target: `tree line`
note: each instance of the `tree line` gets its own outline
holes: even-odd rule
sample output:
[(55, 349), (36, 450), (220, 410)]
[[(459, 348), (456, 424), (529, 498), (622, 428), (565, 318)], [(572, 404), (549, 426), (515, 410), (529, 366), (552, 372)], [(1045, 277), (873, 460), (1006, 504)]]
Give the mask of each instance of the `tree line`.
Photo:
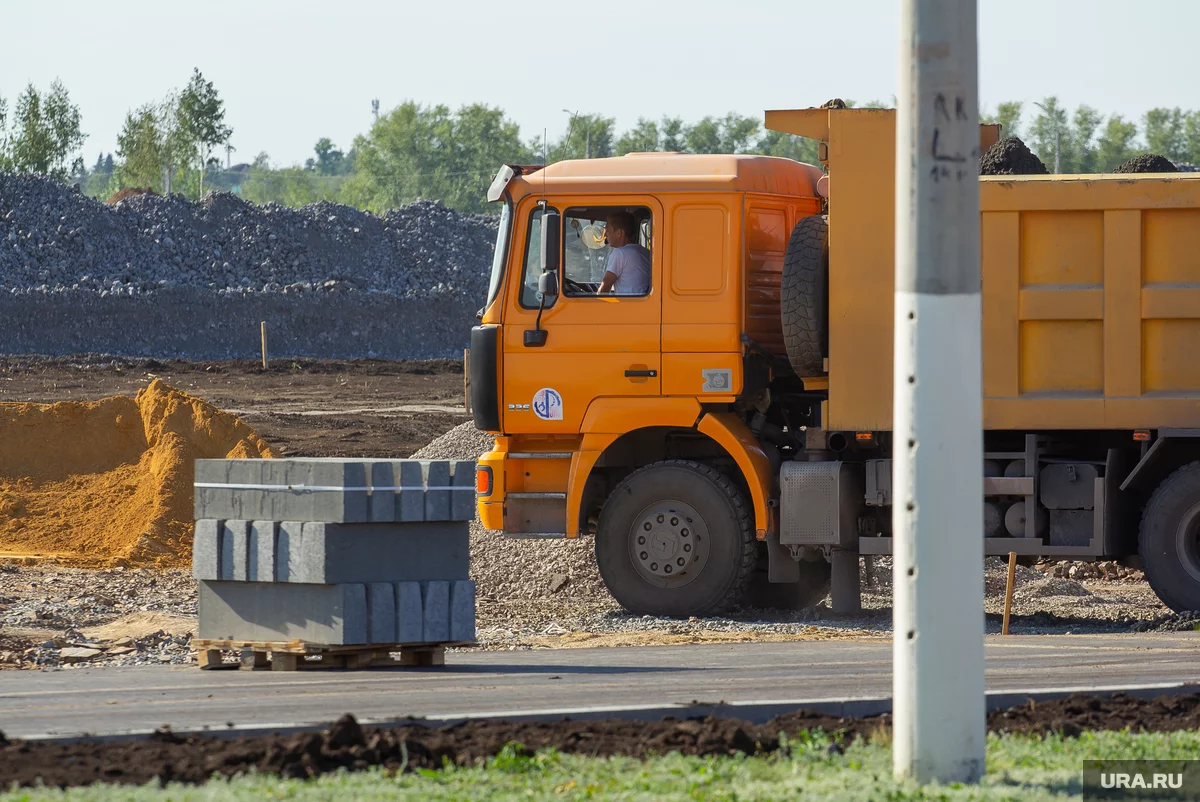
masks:
[[(127, 112), (115, 153), (101, 153), (89, 168), (79, 155), (85, 141), (80, 113), (60, 81), (41, 92), (31, 84), (16, 100), (10, 125), (7, 103), (0, 97), (0, 170), (42, 173), (79, 184), (87, 194), (104, 199), (123, 188), (142, 187), (200, 198), (207, 188), (233, 191), (256, 203), (275, 202), (295, 207), (325, 199), (379, 212), (421, 198), (438, 200), (465, 213), (488, 211), (483, 195), (497, 166), (503, 163), (537, 164), (568, 159), (599, 158), (639, 151), (764, 154), (817, 164), (815, 141), (763, 129), (760, 118), (733, 113), (690, 121), (670, 116), (655, 120), (640, 118), (630, 129), (619, 129), (614, 118), (599, 114), (574, 114), (553, 137), (528, 136), (499, 108), (481, 104), (466, 105), (454, 110), (445, 105), (425, 105), (410, 101), (376, 117), (372, 126), (343, 150), (323, 136), (303, 164), (277, 165), (262, 151), (250, 162), (232, 166), (232, 134), (218, 90), (196, 69), (185, 87)], [(1138, 153), (1154, 152), (1177, 162), (1200, 163), (1200, 112), (1167, 107), (1152, 109), (1137, 122), (1084, 105), (1069, 110), (1052, 96), (1030, 106), (1010, 101), (980, 114), (983, 121), (1001, 123), (1004, 133), (1020, 135), (1050, 170), (1065, 173), (1108, 172)], [(884, 103), (870, 102), (863, 107), (884, 108)]]
[(102, 198), (125, 187), (149, 187), (157, 191), (177, 191), (197, 197), (204, 193), (206, 171), (219, 164), (213, 153), (232, 137), (232, 129), (224, 123), (224, 104), (214, 86), (196, 69), (183, 89), (170, 92), (166, 98), (128, 111), (119, 136), (116, 155), (102, 153), (90, 170), (79, 154), (87, 137), (82, 131), (82, 117), (78, 105), (72, 102), (65, 86), (57, 79), (44, 91), (30, 83), (17, 98), (9, 125), (7, 100), (0, 96), (0, 171), (44, 174), (57, 179), (77, 183), (89, 194)]

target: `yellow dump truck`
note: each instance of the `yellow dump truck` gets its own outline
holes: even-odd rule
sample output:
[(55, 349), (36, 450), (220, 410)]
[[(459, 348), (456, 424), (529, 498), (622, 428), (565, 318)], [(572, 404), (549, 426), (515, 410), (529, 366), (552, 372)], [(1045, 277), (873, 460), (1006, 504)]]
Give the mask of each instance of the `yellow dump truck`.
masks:
[[(472, 402), (477, 427), (497, 435), (495, 448), (479, 461), (478, 506), (483, 525), (515, 538), (594, 538), (599, 569), (614, 598), (635, 613), (680, 616), (710, 614), (740, 601), (783, 607), (810, 604), (832, 589), (835, 609), (854, 609), (858, 599), (858, 555), (890, 554), (892, 422), (895, 119), (892, 111), (822, 108), (766, 112), (767, 128), (817, 139), (824, 170), (785, 159), (743, 155), (630, 154), (622, 157), (501, 168), (488, 194), (502, 209), (489, 295), (471, 339)], [(1154, 591), (1173, 609), (1200, 609), (1200, 174), (983, 177), (981, 183), (985, 457), (980, 474), (986, 554), (1140, 560)], [(981, 147), (996, 141), (998, 127), (981, 125)]]

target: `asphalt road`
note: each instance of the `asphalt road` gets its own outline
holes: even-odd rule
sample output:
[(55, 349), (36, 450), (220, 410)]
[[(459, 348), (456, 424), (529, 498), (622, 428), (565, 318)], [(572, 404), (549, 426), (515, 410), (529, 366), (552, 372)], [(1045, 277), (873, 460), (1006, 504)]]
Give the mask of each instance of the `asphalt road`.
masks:
[[(10, 737), (97, 735), (145, 732), (165, 724), (177, 730), (268, 728), (325, 724), (347, 711), (368, 722), (417, 716), (442, 719), (467, 715), (539, 713), (595, 708), (666, 707), (696, 703), (792, 703), (886, 697), (891, 695), (891, 642), (879, 640), (449, 653), (446, 667), (339, 672), (201, 671), (194, 667), (134, 667), (0, 672), (0, 729)], [(987, 688), (992, 691), (1041, 691), (1200, 683), (1200, 635), (1187, 634), (988, 637), (987, 646)]]

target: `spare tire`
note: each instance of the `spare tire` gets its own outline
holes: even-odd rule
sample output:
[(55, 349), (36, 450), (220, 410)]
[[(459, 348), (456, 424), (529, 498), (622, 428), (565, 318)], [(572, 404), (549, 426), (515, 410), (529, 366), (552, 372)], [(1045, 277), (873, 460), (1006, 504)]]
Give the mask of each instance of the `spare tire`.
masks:
[(801, 219), (796, 225), (790, 237), (786, 252), (781, 283), (781, 321), (786, 351), (793, 370), (800, 376), (812, 376), (824, 373), (824, 359), (827, 354), (828, 327), (827, 323), (828, 289), (828, 217), (816, 215)]

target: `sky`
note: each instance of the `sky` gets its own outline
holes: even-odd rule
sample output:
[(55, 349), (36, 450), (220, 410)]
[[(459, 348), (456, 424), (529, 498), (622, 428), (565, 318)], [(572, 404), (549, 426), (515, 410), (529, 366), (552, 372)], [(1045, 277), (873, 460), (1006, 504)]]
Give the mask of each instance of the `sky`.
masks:
[[(897, 91), (899, 0), (607, 0), (589, 3), (500, 0), (341, 0), (206, 0), (200, 3), (151, 0), (0, 0), (0, 95), (11, 103), (29, 81), (42, 88), (59, 77), (81, 108), (89, 166), (100, 152), (112, 151), (126, 112), (183, 86), (196, 66), (224, 98), (237, 162), (267, 151), (275, 165), (301, 163), (323, 135), (344, 149), (371, 125), (371, 99), (378, 98), (384, 112), (407, 100), (453, 107), (480, 102), (503, 108), (527, 140), (548, 129), (552, 139), (568, 127), (568, 110), (613, 116), (622, 130), (640, 117), (680, 116), (687, 120), (734, 111), (760, 118), (764, 109), (813, 107), (833, 97), (890, 102)], [(1193, 0), (979, 0), (980, 101), (985, 110), (1005, 100), (1036, 101), (1053, 94), (1071, 108), (1083, 104), (1136, 119), (1153, 106), (1200, 108), (1200, 2)]]

